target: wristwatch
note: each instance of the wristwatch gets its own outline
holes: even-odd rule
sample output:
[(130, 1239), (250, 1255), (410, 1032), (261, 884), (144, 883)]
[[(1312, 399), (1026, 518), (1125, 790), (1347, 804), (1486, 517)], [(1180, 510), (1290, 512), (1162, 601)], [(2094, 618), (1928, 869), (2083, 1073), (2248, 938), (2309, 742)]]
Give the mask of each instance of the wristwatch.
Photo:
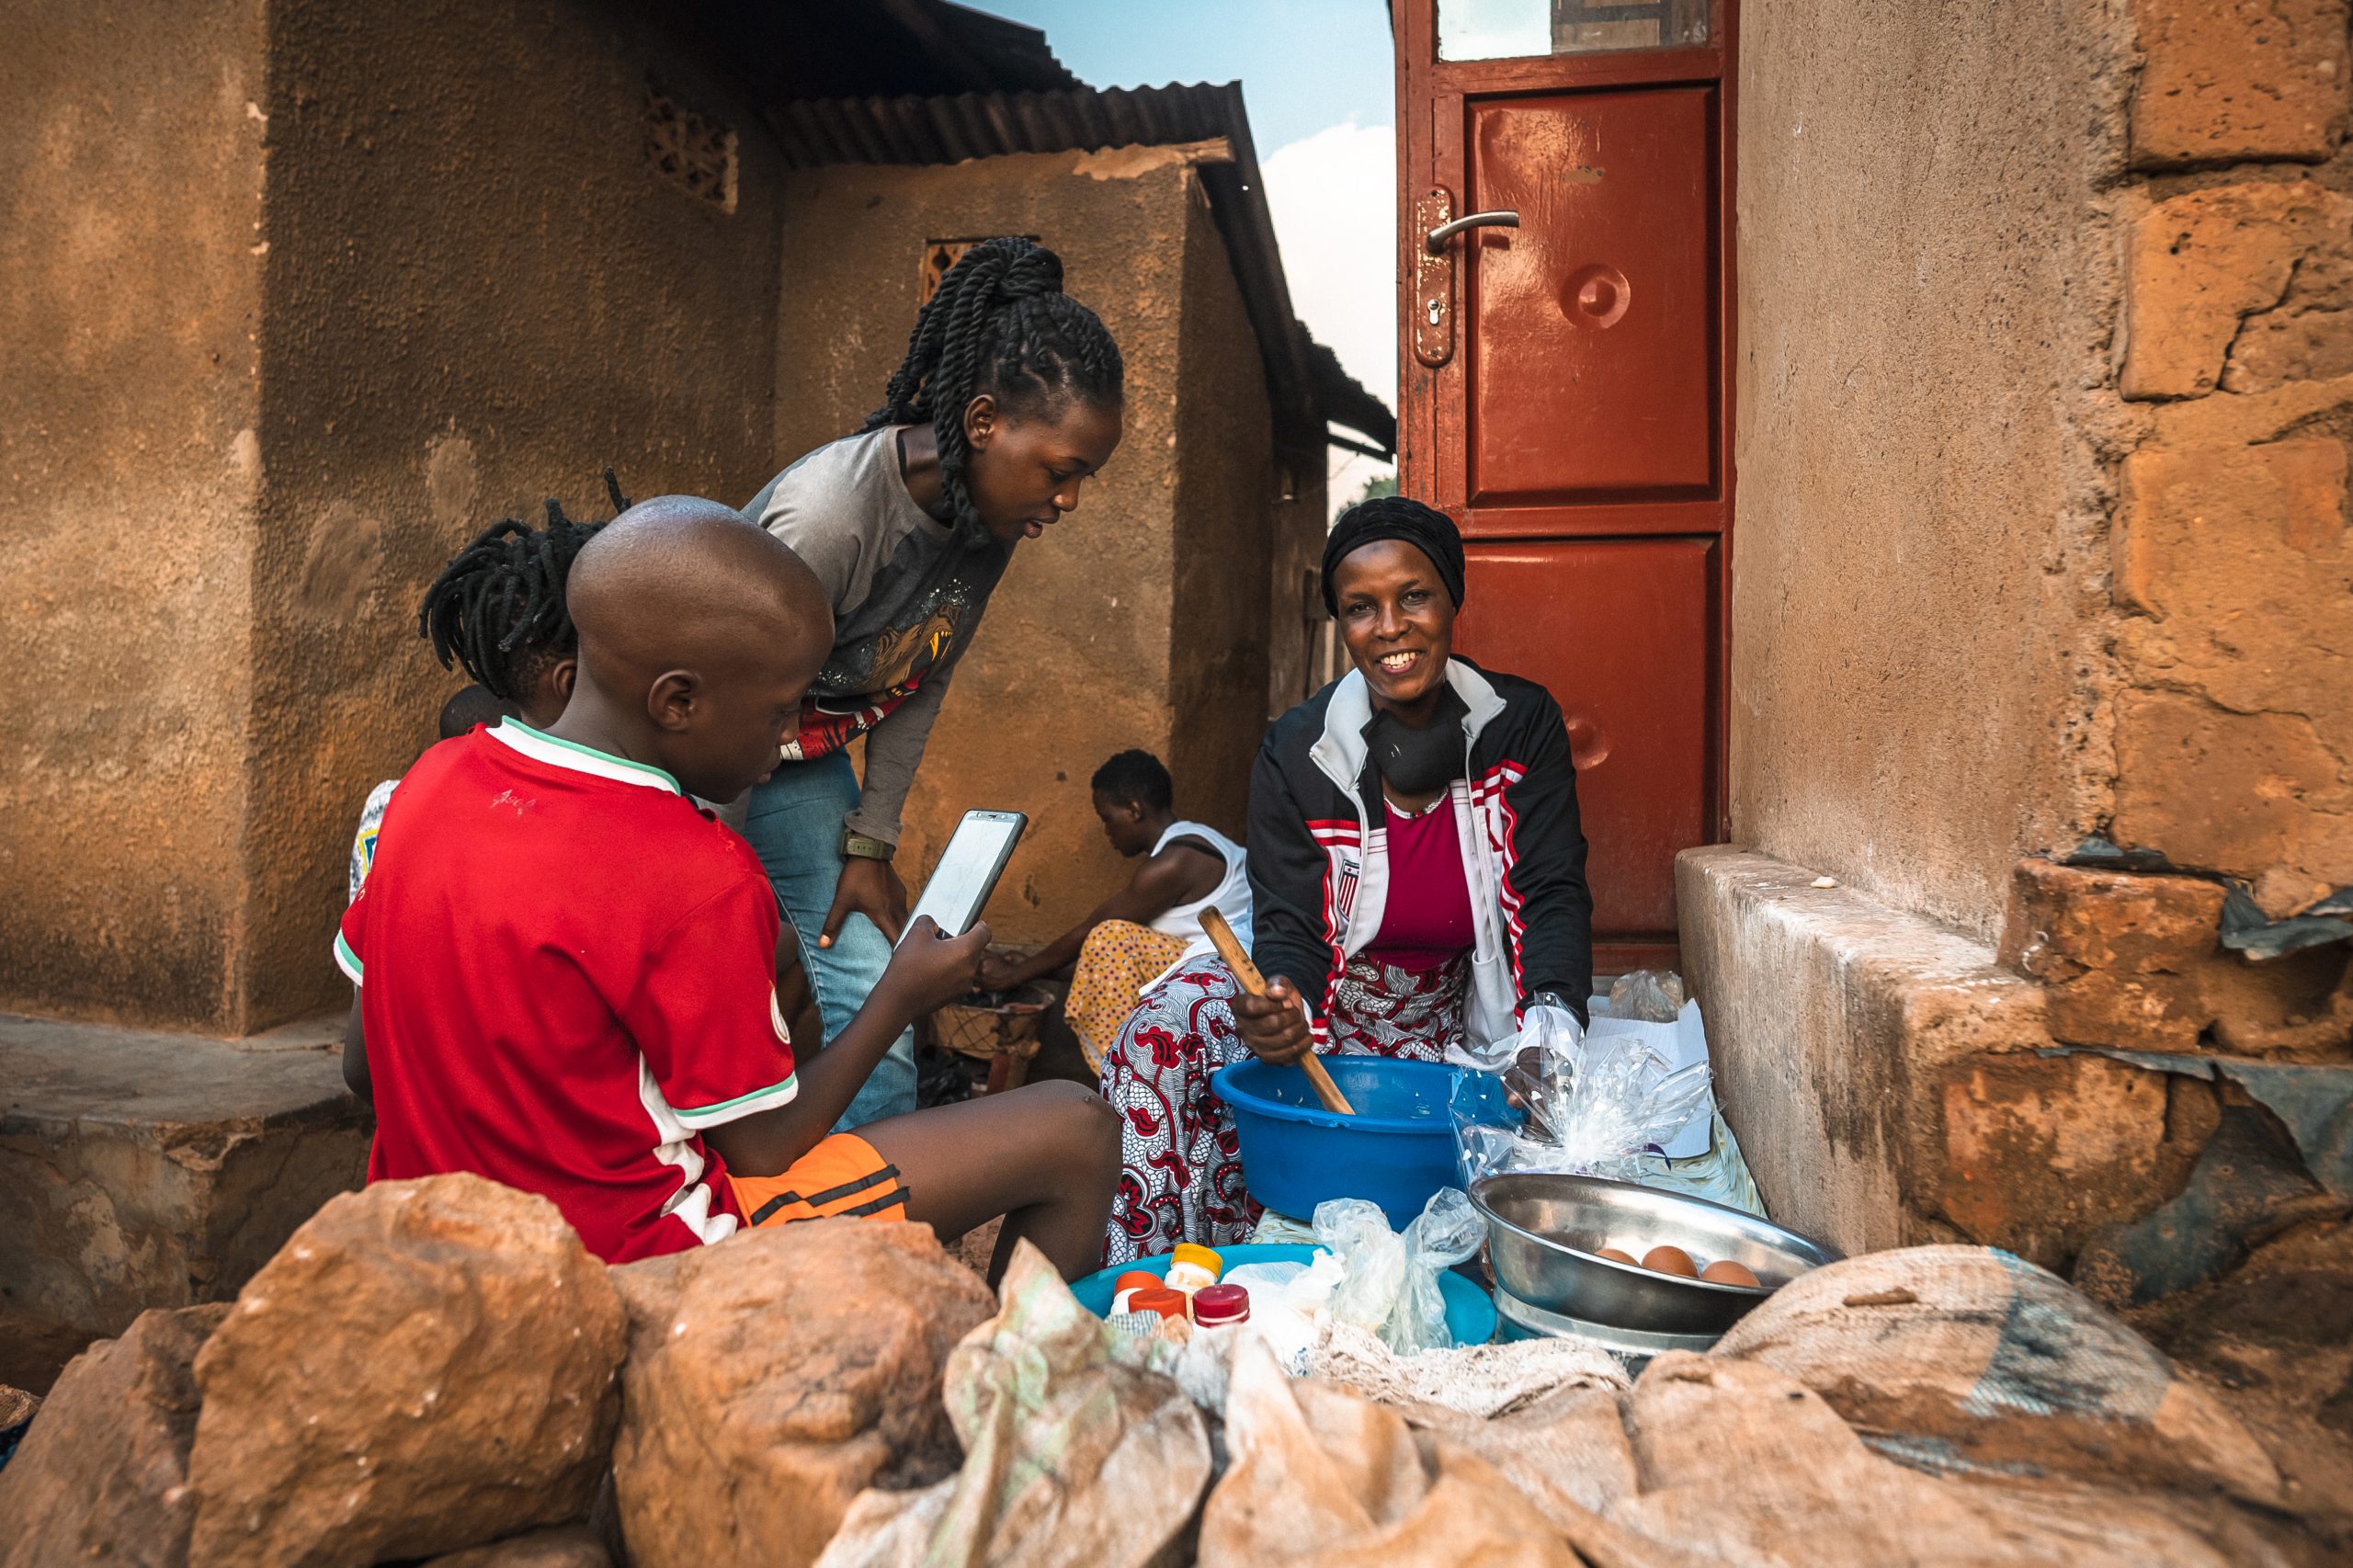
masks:
[(841, 854), (847, 858), (858, 858), (889, 862), (894, 858), (895, 845), (846, 828), (841, 841)]

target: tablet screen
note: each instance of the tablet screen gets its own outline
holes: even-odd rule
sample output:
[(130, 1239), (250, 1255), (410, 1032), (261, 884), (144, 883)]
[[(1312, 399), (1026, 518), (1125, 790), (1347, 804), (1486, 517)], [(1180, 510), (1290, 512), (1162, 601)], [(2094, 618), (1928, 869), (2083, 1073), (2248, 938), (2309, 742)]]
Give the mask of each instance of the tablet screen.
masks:
[(1027, 821), (1021, 813), (976, 811), (966, 812), (910, 915), (910, 929), (916, 916), (931, 915), (944, 937), (961, 936), (977, 920), (1005, 867)]

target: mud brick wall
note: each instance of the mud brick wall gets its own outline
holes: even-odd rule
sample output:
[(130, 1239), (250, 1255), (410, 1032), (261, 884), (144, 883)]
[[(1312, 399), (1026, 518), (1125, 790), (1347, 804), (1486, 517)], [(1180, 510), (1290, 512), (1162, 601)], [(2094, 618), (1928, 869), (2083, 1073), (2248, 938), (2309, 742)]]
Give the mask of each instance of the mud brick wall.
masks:
[[(0, 777), (0, 1009), (244, 1034), (339, 1003), (347, 990), (327, 957), (358, 803), (433, 740), (435, 711), (458, 685), (415, 634), (417, 599), (453, 550), (501, 516), (534, 517), (544, 496), (603, 516), (600, 468), (612, 464), (631, 492), (748, 495), (772, 467), (779, 153), (729, 67), (648, 10), (610, 0), (106, 2), (19, 6), (0, 68), (0, 506), (13, 550), (0, 604), (21, 645), (0, 676), (10, 735)], [(665, 165), (659, 140), (692, 124), (704, 166)]]
[[(2040, 983), (2048, 1038), (2063, 1045), (2315, 1063), (2353, 1062), (2353, 977), (2343, 941), (2251, 960), (2219, 940), (2233, 884), (2269, 920), (2296, 916), (2353, 881), (2353, 543), (2347, 535), (2347, 441), (2353, 431), (2353, 153), (2347, 152), (2348, 6), (2340, 0), (2142, 0), (2133, 7), (2141, 62), (2124, 121), (2125, 160), (2109, 192), (2122, 267), (2111, 403), (2100, 441), (2113, 472), (2107, 643), (2092, 785), (2106, 812), (2088, 824), (2140, 857), (2141, 871), (2027, 860), (2018, 868), (2001, 957)], [(2179, 1190), (2242, 1091), (2089, 1055), (1976, 1057), (1949, 1069), (1942, 1085), (1943, 1162), (1929, 1206), (1972, 1238), (2048, 1237), (2047, 1252), (2071, 1256), (2106, 1222), (2146, 1213)]]
[(2005, 956), (2047, 984), (2053, 1036), (2072, 1043), (2317, 1058), (2352, 1054), (2353, 1004), (2341, 942), (2251, 962), (2218, 944), (2227, 878), (2270, 920), (2293, 917), (2353, 881), (2353, 542), (2347, 534), (2347, 440), (2353, 431), (2353, 155), (2345, 149), (2352, 60), (2345, 0), (2220, 4), (2142, 0), (2137, 8), (2143, 64), (2128, 114), (2129, 165), (2117, 186), (2124, 290), (2115, 359), (2117, 485), (2111, 525), (2108, 836), (2196, 875), (2134, 875), (2029, 862), (2020, 868)]
[(2130, 211), (2119, 392), (2146, 415), (2139, 446), (2124, 458), (2112, 549), (2118, 623), (2114, 837), (2192, 867), (2245, 879), (2267, 915), (2287, 916), (2353, 881), (2353, 548), (2346, 533), (2347, 438), (2353, 431), (2353, 160), (2343, 152), (2352, 62), (2344, 0), (2281, 0), (2228, 5), (2143, 0), (2139, 8), (2145, 62), (2131, 110), (2131, 179), (2119, 194)]

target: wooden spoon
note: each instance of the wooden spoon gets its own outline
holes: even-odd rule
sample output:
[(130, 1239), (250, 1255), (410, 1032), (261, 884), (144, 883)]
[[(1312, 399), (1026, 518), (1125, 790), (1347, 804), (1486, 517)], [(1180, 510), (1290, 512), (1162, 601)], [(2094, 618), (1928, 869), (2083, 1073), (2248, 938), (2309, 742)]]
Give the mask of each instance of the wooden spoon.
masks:
[[(1212, 905), (1200, 911), (1199, 924), (1245, 991), (1255, 997), (1267, 994), (1263, 977), (1243, 949), (1222, 913)], [(1331, 1113), (1355, 1115), (1352, 1105), (1336, 1085), (1317, 1055), (1311, 1050), (1298, 1063), (1307, 1076), (1323, 1107)]]

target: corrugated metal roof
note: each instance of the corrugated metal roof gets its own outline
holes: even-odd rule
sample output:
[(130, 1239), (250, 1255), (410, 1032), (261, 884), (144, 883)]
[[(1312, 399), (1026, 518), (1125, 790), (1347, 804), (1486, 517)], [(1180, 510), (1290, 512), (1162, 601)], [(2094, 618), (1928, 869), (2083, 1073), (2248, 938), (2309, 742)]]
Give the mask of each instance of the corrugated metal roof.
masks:
[(1240, 284), (1265, 367), (1279, 435), (1294, 445), (1326, 441), (1328, 422), (1359, 432), (1387, 455), (1395, 446), (1395, 419), (1382, 401), (1347, 375), (1328, 348), (1313, 343), (1292, 308), (1264, 194), (1239, 84), (1149, 87), (788, 101), (769, 114), (788, 163), (801, 169), (843, 165), (938, 165), (987, 156), (1227, 140), (1233, 160), (1202, 164), (1199, 171)]
[(1242, 115), (1238, 85), (1229, 85), (1047, 92), (806, 100), (778, 105), (774, 119), (788, 161), (800, 168), (845, 164), (938, 164), (1006, 153), (1091, 150), (1131, 144), (1162, 144), (1228, 136)]
[(945, 0), (662, 0), (631, 7), (658, 15), (665, 25), (700, 35), (741, 73), (746, 85), (767, 101), (867, 95), (1052, 91), (1085, 85), (1055, 58), (1041, 30)]

